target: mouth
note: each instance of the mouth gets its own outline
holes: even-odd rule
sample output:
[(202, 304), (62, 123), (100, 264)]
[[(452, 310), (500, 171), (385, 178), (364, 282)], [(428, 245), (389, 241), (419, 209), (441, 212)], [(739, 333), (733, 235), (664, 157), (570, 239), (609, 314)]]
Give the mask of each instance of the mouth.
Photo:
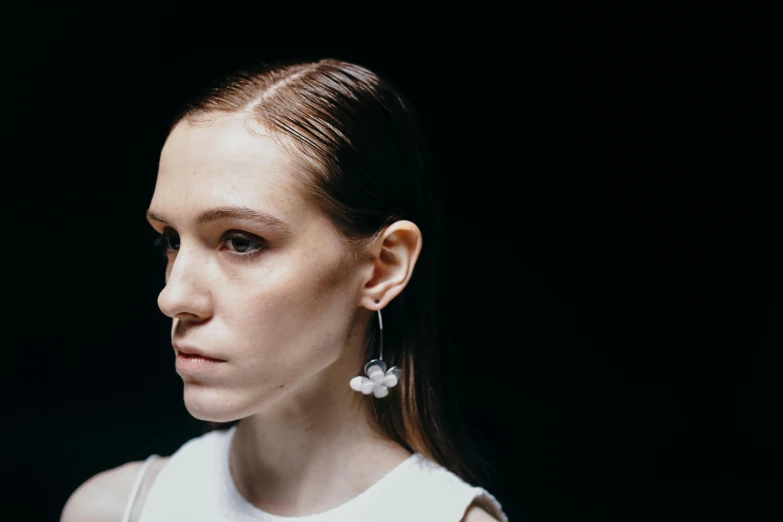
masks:
[(197, 348), (193, 347), (174, 344), (173, 346), (177, 353), (177, 359), (181, 357), (187, 360), (196, 360), (201, 359), (214, 362), (227, 362), (224, 360), (213, 356), (204, 352)]
[(213, 363), (227, 362), (220, 359), (216, 359), (197, 354), (191, 354), (180, 352), (177, 353), (177, 358), (179, 358), (191, 361), (196, 361), (201, 360), (207, 362), (215, 362)]
[(224, 367), (225, 360), (217, 359), (204, 356), (200, 354), (195, 354), (185, 353), (181, 351), (176, 351), (175, 368), (178, 373), (204, 376), (213, 371), (217, 371), (220, 368)]

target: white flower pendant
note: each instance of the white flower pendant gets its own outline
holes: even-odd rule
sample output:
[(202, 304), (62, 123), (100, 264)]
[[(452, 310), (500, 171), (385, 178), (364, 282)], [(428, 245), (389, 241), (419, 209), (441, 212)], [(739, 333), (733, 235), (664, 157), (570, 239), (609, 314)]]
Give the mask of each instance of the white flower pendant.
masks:
[(389, 392), (389, 388), (396, 386), (402, 375), (402, 369), (394, 366), (387, 371), (385, 363), (381, 360), (372, 360), (365, 365), (364, 371), (368, 377), (360, 376), (354, 377), (350, 382), (350, 387), (354, 390), (367, 395), (371, 393), (377, 398), (381, 398), (387, 396)]

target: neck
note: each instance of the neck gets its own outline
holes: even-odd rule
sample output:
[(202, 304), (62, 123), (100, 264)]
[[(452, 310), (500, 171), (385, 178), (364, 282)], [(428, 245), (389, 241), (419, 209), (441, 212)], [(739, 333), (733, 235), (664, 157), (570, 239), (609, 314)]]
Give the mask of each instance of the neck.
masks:
[(347, 502), (372, 485), (409, 456), (410, 452), (373, 429), (370, 421), (372, 413), (370, 400), (378, 400), (349, 389), (350, 371), (355, 365), (335, 364), (314, 385), (276, 403), (268, 409), (241, 420), (238, 425), (230, 448), (231, 473), (237, 488), (248, 501), (264, 511), (285, 516), (302, 516), (326, 511)]

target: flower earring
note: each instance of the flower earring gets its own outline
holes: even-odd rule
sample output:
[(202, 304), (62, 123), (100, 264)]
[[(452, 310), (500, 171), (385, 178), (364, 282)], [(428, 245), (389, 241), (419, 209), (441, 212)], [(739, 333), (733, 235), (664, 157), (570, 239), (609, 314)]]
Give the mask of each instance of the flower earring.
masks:
[(387, 370), (386, 365), (382, 359), (383, 337), (383, 330), (381, 312), (379, 308), (378, 313), (378, 317), (380, 333), (380, 352), (379, 359), (374, 359), (370, 361), (365, 365), (364, 370), (367, 377), (359, 376), (352, 378), (350, 382), (350, 386), (353, 390), (368, 395), (371, 393), (377, 398), (382, 398), (388, 395), (389, 389), (397, 385), (402, 375), (402, 369), (396, 366)]

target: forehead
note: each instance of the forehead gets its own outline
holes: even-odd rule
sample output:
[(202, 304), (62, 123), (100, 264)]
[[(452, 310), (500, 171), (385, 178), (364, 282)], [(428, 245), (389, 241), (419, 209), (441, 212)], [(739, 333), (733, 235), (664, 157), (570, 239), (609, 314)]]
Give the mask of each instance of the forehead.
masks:
[(206, 122), (190, 123), (182, 120), (171, 132), (163, 147), (153, 200), (150, 206), (167, 212), (196, 211), (207, 206), (235, 205), (253, 208), (283, 217), (306, 211), (313, 206), (306, 203), (294, 186), (292, 173), (296, 166), (290, 153), (274, 141), (270, 133), (257, 125), (249, 133), (245, 117), (234, 115), (211, 118)]

